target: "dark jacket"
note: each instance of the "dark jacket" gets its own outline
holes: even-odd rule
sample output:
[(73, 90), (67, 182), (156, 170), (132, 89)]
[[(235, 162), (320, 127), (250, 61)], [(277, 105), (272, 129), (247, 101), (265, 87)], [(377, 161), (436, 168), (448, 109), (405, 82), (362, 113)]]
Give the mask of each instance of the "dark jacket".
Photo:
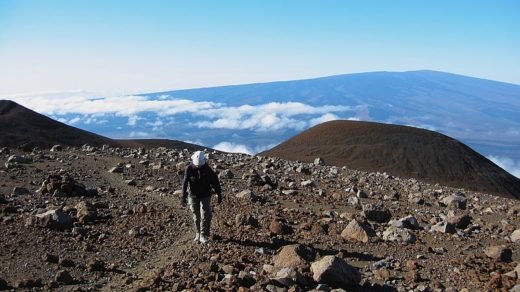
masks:
[(207, 197), (211, 196), (211, 189), (213, 188), (218, 195), (221, 196), (221, 190), (220, 183), (218, 177), (214, 171), (206, 164), (198, 168), (191, 164), (186, 167), (184, 176), (183, 185), (183, 197), (186, 197), (188, 195), (187, 191), (189, 185), (189, 192), (192, 197), (200, 198)]

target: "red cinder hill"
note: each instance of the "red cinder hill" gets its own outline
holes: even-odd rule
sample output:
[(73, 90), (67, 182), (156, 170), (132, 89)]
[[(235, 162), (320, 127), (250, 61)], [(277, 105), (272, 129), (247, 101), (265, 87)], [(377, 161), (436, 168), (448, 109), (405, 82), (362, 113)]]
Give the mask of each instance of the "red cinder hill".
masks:
[(385, 172), (392, 175), (404, 178), (417, 178), (431, 183), (435, 183), (477, 191), (490, 193), (508, 197), (520, 198), (520, 180), (502, 169), (483, 156), (457, 140), (436, 132), (412, 127), (369, 122), (351, 121), (331, 121), (316, 126), (307, 130), (270, 150), (260, 153), (260, 155), (279, 157), (284, 159), (311, 162), (318, 157), (322, 157), (327, 165), (345, 166), (349, 168), (372, 172)]
[(0, 147), (17, 147), (25, 144), (31, 147), (48, 147), (58, 144), (65, 146), (81, 146), (85, 144), (96, 146), (100, 146), (104, 144), (133, 148), (144, 147), (165, 147), (182, 149), (197, 150), (203, 149), (204, 147), (179, 141), (162, 139), (124, 140), (118, 140), (112, 139), (70, 126), (52, 119), (29, 109), (9, 100), (0, 100)]

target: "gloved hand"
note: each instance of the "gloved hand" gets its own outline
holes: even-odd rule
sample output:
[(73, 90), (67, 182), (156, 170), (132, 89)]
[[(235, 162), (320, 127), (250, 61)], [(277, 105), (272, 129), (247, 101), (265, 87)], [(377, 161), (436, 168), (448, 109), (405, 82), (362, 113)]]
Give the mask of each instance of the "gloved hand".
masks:
[(220, 204), (221, 204), (222, 200), (222, 196), (223, 195), (219, 194), (217, 196), (217, 203)]
[(187, 196), (184, 196), (184, 194), (181, 198), (181, 204), (182, 206), (186, 206), (187, 204)]

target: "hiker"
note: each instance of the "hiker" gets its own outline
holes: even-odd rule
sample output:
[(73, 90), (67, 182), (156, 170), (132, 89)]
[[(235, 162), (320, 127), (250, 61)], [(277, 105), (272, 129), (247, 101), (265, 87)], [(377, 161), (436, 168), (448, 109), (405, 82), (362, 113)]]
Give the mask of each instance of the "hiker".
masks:
[[(186, 167), (183, 182), (183, 189), (181, 202), (184, 207), (188, 202), (196, 228), (196, 236), (194, 240), (203, 243), (208, 243), (212, 216), (211, 205), (211, 192), (213, 188), (217, 195), (217, 201), (219, 205), (222, 201), (222, 197), (220, 184), (217, 176), (210, 166), (208, 166), (205, 159), (205, 155), (203, 151), (196, 151), (191, 157), (192, 163)], [(188, 193), (188, 185), (189, 187), (189, 196)]]

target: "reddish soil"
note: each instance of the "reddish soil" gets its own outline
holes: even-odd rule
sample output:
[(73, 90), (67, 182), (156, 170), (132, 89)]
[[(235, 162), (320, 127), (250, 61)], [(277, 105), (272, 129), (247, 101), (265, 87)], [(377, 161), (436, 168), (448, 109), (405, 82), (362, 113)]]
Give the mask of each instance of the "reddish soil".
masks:
[(374, 172), (386, 172), (395, 176), (420, 179), (428, 182), (441, 184), (516, 198), (520, 198), (520, 179), (516, 178), (464, 144), (454, 139), (436, 132), (411, 127), (368, 122), (350, 121), (333, 121), (318, 125), (263, 153), (260, 155), (279, 157), (284, 159), (311, 162), (318, 157), (322, 157), (327, 165), (346, 166), (352, 169)]

